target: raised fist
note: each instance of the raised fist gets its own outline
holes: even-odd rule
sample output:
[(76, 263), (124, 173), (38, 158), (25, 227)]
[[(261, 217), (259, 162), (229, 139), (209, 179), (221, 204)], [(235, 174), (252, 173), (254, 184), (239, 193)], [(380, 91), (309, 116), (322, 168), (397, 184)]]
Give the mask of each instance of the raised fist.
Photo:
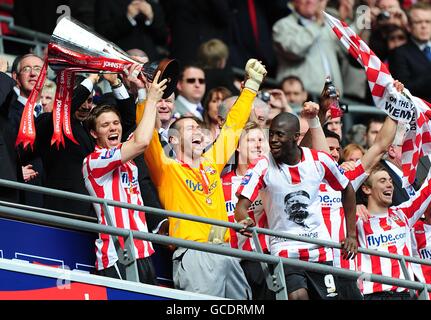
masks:
[(249, 59), (245, 67), (245, 70), (248, 78), (246, 81), (244, 86), (256, 92), (258, 92), (260, 85), (263, 80), (263, 78), (266, 74), (267, 72), (264, 65), (259, 61), (255, 59)]

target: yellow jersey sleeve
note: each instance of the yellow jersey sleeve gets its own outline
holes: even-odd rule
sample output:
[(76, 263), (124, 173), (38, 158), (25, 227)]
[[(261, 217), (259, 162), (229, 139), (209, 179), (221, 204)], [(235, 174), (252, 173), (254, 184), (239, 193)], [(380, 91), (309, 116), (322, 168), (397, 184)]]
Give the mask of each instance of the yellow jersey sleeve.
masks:
[(212, 159), (217, 166), (218, 172), (222, 172), (223, 169), (236, 149), (238, 145), (239, 138), (241, 134), (242, 130), (250, 116), (253, 101), (256, 95), (256, 93), (244, 87), (228, 114), (227, 119), (218, 137), (210, 149), (205, 153), (205, 157)]

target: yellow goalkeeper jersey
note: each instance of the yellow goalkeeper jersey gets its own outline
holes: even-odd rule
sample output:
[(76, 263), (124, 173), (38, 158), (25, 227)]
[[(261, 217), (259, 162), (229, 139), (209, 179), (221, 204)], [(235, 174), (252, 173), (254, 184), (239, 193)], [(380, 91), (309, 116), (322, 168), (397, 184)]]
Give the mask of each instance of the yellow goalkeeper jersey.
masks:
[[(228, 220), (220, 175), (225, 165), (236, 150), (241, 132), (249, 117), (253, 101), (256, 94), (245, 87), (230, 111), (218, 138), (209, 150), (203, 154), (200, 168), (192, 168), (178, 160), (174, 160), (166, 157), (161, 145), (157, 131), (155, 130), (150, 144), (145, 151), (144, 155), (152, 180), (156, 187), (162, 206), (167, 210), (226, 221)], [(174, 218), (169, 218), (169, 234), (174, 237), (202, 242), (208, 241), (211, 225), (207, 224)], [(229, 231), (224, 234), (224, 241), (229, 241)], [(142, 106), (138, 106), (137, 115), (142, 114)]]

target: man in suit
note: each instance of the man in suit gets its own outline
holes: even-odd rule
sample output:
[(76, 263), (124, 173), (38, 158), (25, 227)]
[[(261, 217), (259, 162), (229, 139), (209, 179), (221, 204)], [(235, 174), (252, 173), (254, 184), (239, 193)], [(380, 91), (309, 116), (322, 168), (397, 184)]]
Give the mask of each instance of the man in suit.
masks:
[(414, 184), (405, 188), (402, 187), (402, 166), (401, 162), (402, 150), (402, 146), (392, 144), (389, 148), (385, 159), (380, 161), (388, 172), (392, 180), (394, 188), (392, 203), (393, 206), (396, 206), (410, 199), (410, 197), (414, 196), (416, 192), (420, 187), (419, 183), (415, 180)]
[(395, 79), (399, 79), (409, 89), (412, 94), (431, 102), (431, 92), (429, 89), (429, 84), (431, 81), (431, 5), (423, 3), (416, 3), (410, 9), (408, 13), (409, 23), (408, 28), (411, 35), (407, 44), (397, 48), (389, 57), (389, 64), (390, 70)]
[[(9, 101), (8, 110), (8, 120), (12, 128), (13, 140), (15, 141), (17, 136), (23, 111), (32, 90), (33, 90), (43, 66), (43, 60), (37, 55), (31, 53), (16, 57), (12, 70), (12, 78), (16, 81), (16, 85), (13, 96)], [(41, 159), (19, 146), (17, 150), (22, 164), (22, 174), (25, 182), (37, 186), (42, 186), (43, 166)], [(26, 191), (21, 192), (20, 202), (27, 205), (39, 207), (43, 207), (43, 198), (42, 194)], [(35, 108), (34, 116), (37, 117), (40, 113), (42, 109), (41, 105), (37, 104)]]
[[(15, 81), (4, 73), (7, 68), (7, 63), (5, 59), (0, 59), (0, 164), (0, 179), (3, 179), (22, 182), (22, 174), (21, 167), (14, 144), (15, 144), (15, 140), (14, 131), (8, 120), (8, 107), (13, 96), (15, 96), (13, 89), (15, 85)], [(16, 189), (12, 189), (0, 187), (0, 200), (3, 201), (13, 202), (17, 203), (19, 200), (19, 191)]]
[(203, 122), (203, 112), (204, 110), (201, 102), (206, 90), (205, 78), (205, 74), (203, 69), (196, 65), (185, 65), (180, 73), (177, 85), (178, 95), (175, 101), (175, 109), (174, 114), (180, 116), (194, 116)]
[(168, 31), (161, 5), (155, 0), (96, 0), (94, 7), (97, 13), (95, 16), (95, 30), (99, 33), (125, 50), (136, 48), (140, 49), (146, 52), (150, 60), (157, 60), (161, 57), (156, 48), (157, 45), (163, 46), (167, 43)]

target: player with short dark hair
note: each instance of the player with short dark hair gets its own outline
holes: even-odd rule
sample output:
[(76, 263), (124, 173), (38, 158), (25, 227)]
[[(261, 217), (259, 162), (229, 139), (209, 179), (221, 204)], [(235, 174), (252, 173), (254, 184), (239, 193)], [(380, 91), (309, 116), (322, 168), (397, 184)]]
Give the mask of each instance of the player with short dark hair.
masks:
[[(297, 142), (299, 137), (299, 121), (297, 117), (289, 113), (281, 113), (272, 120), (269, 132), (269, 141), (271, 152), (267, 157), (262, 157), (250, 167), (243, 179), (240, 187), (236, 193), (239, 199), (235, 211), (235, 219), (244, 225), (243, 233), (247, 233), (247, 227), (254, 225), (247, 212), (250, 205), (255, 199), (259, 192), (263, 193), (264, 207), (267, 214), (269, 228), (276, 231), (281, 231), (316, 239), (323, 239), (330, 240), (329, 234), (324, 224), (320, 210), (318, 194), (320, 182), (325, 181), (336, 190), (342, 191), (343, 197), (342, 201), (346, 213), (347, 227), (347, 235), (342, 244), (345, 258), (354, 258), (357, 251), (357, 245), (355, 225), (355, 194), (349, 180), (342, 174), (335, 161), (326, 153), (298, 146)], [(326, 275), (292, 267), (285, 267), (285, 275), (288, 294), (290, 300), (305, 300), (310, 298), (327, 299), (340, 299), (337, 289), (338, 277), (331, 274)], [(270, 250), (273, 255), (332, 265), (332, 250), (313, 244), (273, 237), (270, 241)], [(303, 202), (307, 202), (306, 207)]]

